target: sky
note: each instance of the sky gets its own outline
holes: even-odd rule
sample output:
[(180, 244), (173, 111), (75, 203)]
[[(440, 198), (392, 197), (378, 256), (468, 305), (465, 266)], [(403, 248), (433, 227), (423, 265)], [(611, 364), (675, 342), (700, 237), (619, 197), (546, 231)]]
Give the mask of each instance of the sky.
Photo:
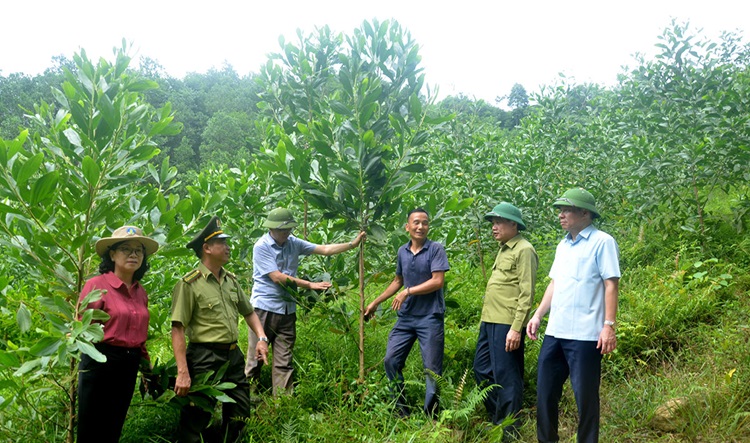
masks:
[(497, 96), (506, 96), (517, 82), (532, 94), (545, 85), (556, 85), (562, 73), (574, 83), (591, 82), (612, 87), (625, 66), (635, 66), (634, 54), (654, 55), (658, 36), (675, 20), (688, 23), (708, 38), (717, 38), (721, 31), (742, 31), (745, 43), (750, 22), (750, 4), (742, 0), (649, 0), (616, 1), (612, 0), (522, 0), (512, 1), (490, 0), (433, 1), (413, 0), (376, 0), (368, 2), (355, 0), (209, 1), (135, 0), (116, 2), (97, 0), (3, 0), (0, 9), (0, 76), (22, 73), (34, 76), (53, 66), (52, 57), (60, 55), (70, 58), (83, 48), (90, 58), (113, 60), (113, 48), (120, 47), (123, 39), (132, 44), (131, 56), (136, 60), (143, 55), (159, 62), (170, 76), (181, 78), (188, 72), (203, 73), (229, 64), (242, 76), (259, 71), (268, 54), (279, 50), (279, 36), (295, 42), (298, 28), (306, 35), (327, 24), (334, 31), (349, 34), (365, 20), (396, 19), (419, 44), (427, 86), (439, 88), (439, 97), (461, 94), (494, 103)]

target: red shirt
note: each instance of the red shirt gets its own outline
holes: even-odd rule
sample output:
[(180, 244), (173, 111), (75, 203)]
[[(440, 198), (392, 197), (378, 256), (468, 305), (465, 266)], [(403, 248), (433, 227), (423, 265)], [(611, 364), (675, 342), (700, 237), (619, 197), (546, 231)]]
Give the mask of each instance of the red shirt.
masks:
[(112, 271), (90, 279), (86, 282), (79, 298), (79, 302), (90, 292), (96, 289), (105, 291), (100, 300), (90, 303), (86, 308), (91, 309), (99, 309), (107, 313), (111, 318), (104, 323), (104, 337), (101, 342), (111, 345), (129, 348), (140, 347), (144, 357), (148, 359), (148, 354), (145, 347), (148, 332), (149, 318), (147, 294), (139, 282), (135, 282), (129, 289)]

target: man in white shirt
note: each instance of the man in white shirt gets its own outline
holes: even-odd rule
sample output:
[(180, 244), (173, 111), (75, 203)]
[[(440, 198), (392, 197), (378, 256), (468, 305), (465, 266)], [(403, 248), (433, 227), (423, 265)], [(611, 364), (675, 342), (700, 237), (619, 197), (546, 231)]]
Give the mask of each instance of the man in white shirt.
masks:
[(565, 380), (570, 377), (579, 412), (578, 443), (598, 443), (600, 409), (599, 394), (602, 356), (614, 350), (616, 346), (615, 323), (618, 299), (620, 274), (618, 245), (610, 235), (597, 229), (591, 222), (600, 216), (593, 195), (581, 188), (574, 188), (566, 192), (552, 204), (560, 210), (559, 219), (561, 227), (569, 233), (558, 245), (549, 275), (551, 279), (539, 307), (527, 325), (527, 336), (536, 341), (542, 317), (549, 312), (550, 316), (538, 361), (537, 400), (537, 437), (539, 442), (557, 442), (559, 405)]

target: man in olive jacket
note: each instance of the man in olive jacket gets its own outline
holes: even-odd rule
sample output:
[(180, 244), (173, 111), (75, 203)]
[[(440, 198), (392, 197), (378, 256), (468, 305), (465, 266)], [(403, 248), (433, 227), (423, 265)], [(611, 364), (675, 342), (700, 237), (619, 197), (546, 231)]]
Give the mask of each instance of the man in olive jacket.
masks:
[[(533, 305), (538, 259), (535, 249), (518, 231), (527, 229), (520, 210), (510, 203), (502, 202), (484, 217), (492, 223), (493, 237), (501, 243), (486, 289), (474, 365), (475, 378), (478, 384), (493, 384), (500, 385), (492, 390), (484, 403), (493, 423), (500, 424), (508, 417), (515, 418), (522, 408), (524, 361), (524, 340), (523, 331), (529, 319)], [(514, 422), (506, 430), (504, 440), (511, 436), (517, 436), (518, 427)]]
[[(214, 216), (207, 225), (186, 247), (194, 250), (201, 261), (197, 268), (178, 281), (173, 292), (171, 337), (177, 369), (177, 376), (174, 390), (177, 396), (183, 397), (189, 394), (194, 380), (202, 374), (210, 372), (219, 373), (227, 363), (221, 381), (235, 384), (235, 388), (223, 391), (235, 402), (222, 404), (223, 416), (220, 441), (237, 442), (244, 425), (242, 418), (248, 417), (250, 409), (249, 386), (244, 374), (244, 356), (237, 343), (239, 335), (238, 317), (242, 316), (252, 331), (259, 336), (266, 337), (262, 324), (235, 276), (222, 267), (229, 262), (230, 248), (219, 218)], [(182, 408), (180, 420), (178, 439), (179, 443), (197, 443), (213, 440), (204, 433), (212, 414), (191, 402)], [(252, 351), (255, 359), (267, 360), (267, 340), (259, 342)], [(197, 393), (192, 395), (201, 396), (206, 404), (215, 404), (216, 399)]]

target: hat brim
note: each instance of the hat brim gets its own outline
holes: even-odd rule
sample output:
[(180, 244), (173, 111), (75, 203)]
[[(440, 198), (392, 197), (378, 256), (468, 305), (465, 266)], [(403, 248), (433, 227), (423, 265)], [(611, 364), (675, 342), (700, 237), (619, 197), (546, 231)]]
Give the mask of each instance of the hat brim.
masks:
[(191, 249), (196, 251), (201, 249), (203, 244), (207, 243), (209, 241), (216, 239), (222, 239), (231, 238), (231, 235), (223, 233), (222, 234), (218, 234), (212, 237), (206, 241), (201, 241), (201, 238), (197, 238), (186, 244), (186, 248)]
[(498, 217), (513, 221), (517, 223), (519, 230), (525, 230), (526, 226), (523, 221), (511, 215), (502, 213), (498, 213), (493, 211), (494, 212), (487, 213), (484, 217), (486, 221), (492, 222), (493, 217)]
[(95, 245), (95, 249), (98, 256), (103, 257), (112, 245), (128, 241), (138, 241), (144, 246), (146, 255), (151, 255), (159, 249), (159, 244), (154, 240), (148, 237), (140, 236), (130, 236), (126, 237), (109, 237), (98, 240)]
[(266, 220), (263, 224), (264, 227), (271, 229), (291, 229), (297, 227), (298, 223), (295, 221), (284, 221), (280, 222), (274, 221), (270, 221)]
[(587, 210), (592, 213), (592, 218), (597, 218), (601, 217), (596, 208), (588, 204), (583, 203), (566, 198), (562, 199), (559, 199), (554, 202), (552, 206), (556, 208), (563, 206), (567, 206), (574, 207)]

